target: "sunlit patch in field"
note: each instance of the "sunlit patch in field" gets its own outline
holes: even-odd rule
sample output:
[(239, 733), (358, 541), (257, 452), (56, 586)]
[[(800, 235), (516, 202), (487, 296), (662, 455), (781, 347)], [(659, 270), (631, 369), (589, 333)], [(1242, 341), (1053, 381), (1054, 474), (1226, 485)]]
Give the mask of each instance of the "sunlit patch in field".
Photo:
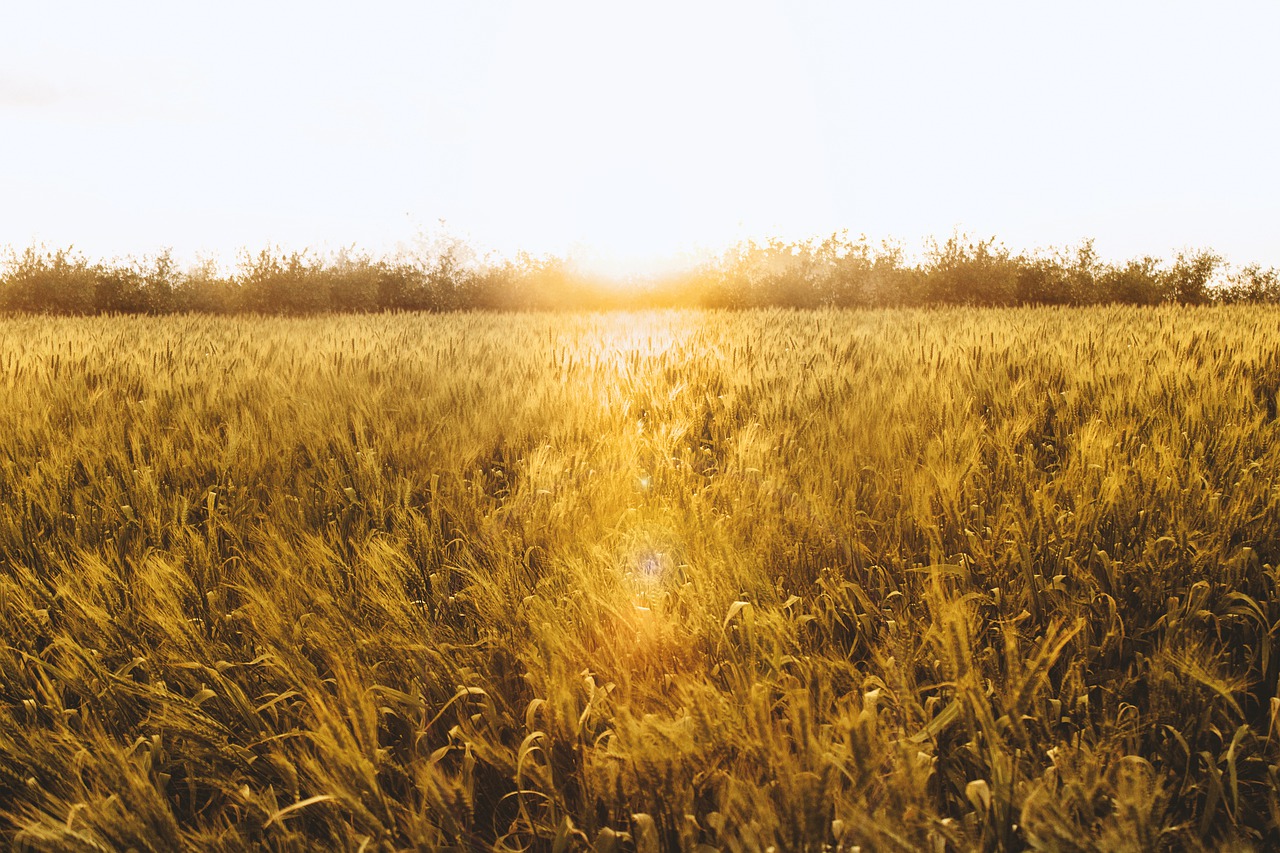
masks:
[(657, 551), (647, 551), (639, 556), (636, 562), (636, 571), (638, 579), (643, 583), (656, 583), (662, 580), (669, 562), (669, 557), (664, 553)]
[(606, 314), (584, 334), (580, 341), (583, 360), (632, 377), (643, 377), (648, 370), (680, 351), (687, 343), (691, 330), (681, 316), (665, 312), (648, 311)]
[(677, 582), (679, 572), (674, 554), (678, 549), (678, 542), (673, 540), (671, 535), (660, 531), (647, 530), (640, 533), (630, 534), (636, 538), (622, 548), (618, 561), (622, 582), (631, 594), (639, 598), (649, 598), (660, 593), (664, 587)]
[(630, 653), (649, 654), (670, 642), (674, 628), (672, 612), (673, 593), (680, 583), (685, 568), (677, 561), (678, 543), (661, 530), (644, 529), (626, 534), (628, 540), (616, 554), (618, 606), (612, 633)]
[(671, 678), (671, 674), (688, 667), (691, 638), (689, 626), (681, 604), (682, 580), (687, 569), (675, 556), (679, 549), (671, 542), (658, 543), (662, 537), (655, 537), (626, 551), (619, 567), (619, 602), (606, 633), (613, 654), (626, 669), (633, 683), (648, 685), (647, 689), (657, 690)]

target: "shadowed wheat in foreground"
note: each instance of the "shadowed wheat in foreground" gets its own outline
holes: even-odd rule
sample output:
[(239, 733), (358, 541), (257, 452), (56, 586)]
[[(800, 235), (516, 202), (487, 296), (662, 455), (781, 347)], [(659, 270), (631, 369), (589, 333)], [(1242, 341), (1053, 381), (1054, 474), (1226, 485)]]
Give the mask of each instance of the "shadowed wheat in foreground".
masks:
[(33, 849), (801, 850), (1135, 849), (1263, 845), (1277, 835), (1280, 515), (1280, 311), (1269, 307), (977, 310), (235, 318), (11, 318), (0, 322), (0, 840)]

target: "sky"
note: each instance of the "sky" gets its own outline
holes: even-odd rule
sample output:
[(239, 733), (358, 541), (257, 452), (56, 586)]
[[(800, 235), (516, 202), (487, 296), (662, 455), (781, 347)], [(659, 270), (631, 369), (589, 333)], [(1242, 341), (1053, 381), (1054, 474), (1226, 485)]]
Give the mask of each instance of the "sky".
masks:
[(1237, 264), (1280, 265), (1280, 109), (1280, 2), (1096, 2), (645, 2), (471, 2), (9, 3), (0, 8), (0, 246), (71, 246), (102, 260), (172, 247), (181, 258), (202, 253), (229, 260), (241, 249), (360, 247), (382, 255), (448, 233), (484, 251), (569, 255), (585, 269), (622, 276), (659, 271), (746, 239), (796, 239), (842, 231), (917, 245), (958, 232), (998, 239), (1015, 251), (1073, 245), (1090, 236), (1108, 260), (1210, 247)]

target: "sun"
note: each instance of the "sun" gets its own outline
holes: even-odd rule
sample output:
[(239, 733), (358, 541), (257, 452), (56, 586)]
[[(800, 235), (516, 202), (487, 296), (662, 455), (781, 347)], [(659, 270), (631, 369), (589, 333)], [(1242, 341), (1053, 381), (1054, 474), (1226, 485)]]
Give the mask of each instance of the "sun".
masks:
[(632, 246), (613, 245), (606, 234), (595, 243), (572, 246), (567, 250), (567, 260), (574, 270), (605, 288), (622, 290), (687, 274), (711, 258), (713, 254), (712, 250), (690, 247), (679, 247), (675, 239), (666, 242), (637, 240)]

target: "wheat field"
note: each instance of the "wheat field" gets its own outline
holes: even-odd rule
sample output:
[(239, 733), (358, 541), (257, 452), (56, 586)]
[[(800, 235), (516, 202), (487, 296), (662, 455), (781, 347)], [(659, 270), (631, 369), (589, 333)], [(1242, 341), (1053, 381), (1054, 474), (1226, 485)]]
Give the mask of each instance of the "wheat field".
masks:
[(986, 309), (237, 317), (12, 317), (0, 320), (0, 844), (30, 850), (844, 851), (1262, 849), (1280, 838), (1280, 424), (1280, 308)]

